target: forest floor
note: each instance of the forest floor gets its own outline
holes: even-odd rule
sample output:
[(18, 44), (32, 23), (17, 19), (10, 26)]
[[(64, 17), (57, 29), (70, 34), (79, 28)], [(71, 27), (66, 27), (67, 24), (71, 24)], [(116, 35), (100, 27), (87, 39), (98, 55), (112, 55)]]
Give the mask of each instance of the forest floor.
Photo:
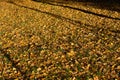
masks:
[(44, 2), (46, 1), (27, 1), (19, 2), (21, 1), (9, 2), (6, 1), (0, 2), (0, 80), (58, 80), (120, 80), (120, 9), (120, 5), (113, 4), (112, 6), (108, 4), (103, 4), (91, 2), (87, 2), (83, 1), (82, 2), (70, 1), (60, 1), (58, 0), (54, 1), (50, 1)]

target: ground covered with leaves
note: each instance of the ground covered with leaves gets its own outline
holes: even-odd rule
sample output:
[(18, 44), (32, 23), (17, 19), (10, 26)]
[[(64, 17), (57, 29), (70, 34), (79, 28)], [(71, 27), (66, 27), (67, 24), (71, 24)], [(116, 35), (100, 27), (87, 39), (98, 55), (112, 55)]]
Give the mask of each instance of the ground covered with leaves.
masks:
[(21, 2), (17, 1), (13, 3), (11, 2), (0, 2), (0, 80), (11, 80), (9, 79), (16, 80), (120, 80), (120, 12), (107, 9), (97, 8), (91, 6), (86, 3), (82, 2), (70, 2), (72, 1), (62, 3), (58, 2), (41, 2), (29, 1)]

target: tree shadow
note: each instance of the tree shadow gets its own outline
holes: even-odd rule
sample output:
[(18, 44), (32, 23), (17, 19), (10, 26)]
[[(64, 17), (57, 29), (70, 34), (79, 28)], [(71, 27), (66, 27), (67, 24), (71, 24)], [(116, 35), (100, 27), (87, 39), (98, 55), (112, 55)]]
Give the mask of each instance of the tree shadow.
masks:
[[(99, 16), (99, 17), (109, 18), (109, 19), (120, 20), (120, 18), (117, 18), (117, 17), (111, 17), (111, 16), (108, 16), (103, 14), (95, 13), (96, 12), (88, 11), (88, 10), (80, 9), (81, 8), (71, 7), (71, 6), (63, 5), (63, 4), (68, 4), (73, 2), (74, 3), (74, 2), (78, 2), (79, 3), (79, 2), (86, 3), (86, 4), (83, 4), (84, 5), (94, 6), (95, 7), (95, 4), (96, 4), (96, 7), (100, 7), (100, 4), (102, 5), (102, 3), (100, 3), (100, 1), (97, 0), (97, 1), (95, 0), (92, 1), (92, 0), (74, 0), (74, 1), (73, 0), (69, 0), (69, 1), (62, 1), (63, 0), (53, 1), (53, 0), (48, 0), (47, 2), (46, 0), (32, 0), (37, 2), (44, 3), (44, 4), (54, 5), (54, 6), (60, 6), (65, 8), (69, 8), (69, 9), (77, 10), (88, 14), (91, 14), (96, 16)], [(105, 5), (103, 4), (104, 6), (103, 7), (105, 7), (105, 8), (110, 8), (111, 10), (114, 10), (114, 11), (120, 11), (120, 10), (111, 8), (113, 6), (111, 5), (111, 7), (105, 7), (105, 5), (109, 4), (110, 5), (110, 2), (105, 4)], [(88, 4), (88, 3), (90, 3)], [(91, 4), (91, 3), (93, 3)], [(102, 6), (101, 7), (102, 8)], [(111, 1), (111, 0), (110, 0)], [(114, 5), (115, 5), (115, 4)]]
[(56, 3), (54, 2), (61, 4), (76, 4), (76, 2), (86, 6), (87, 4), (87, 6), (91, 6), (95, 8), (106, 9), (108, 10), (120, 12), (120, 0), (46, 0), (48, 1), (44, 0), (34, 0), (32, 1), (43, 2), (51, 2)]
[[(21, 7), (36, 11), (42, 13), (46, 14), (51, 16), (62, 20), (70, 23), (71, 24), (75, 25), (76, 26), (80, 26), (81, 28), (85, 28), (90, 30), (94, 32), (95, 33), (96, 33), (100, 30), (104, 30), (109, 31), (113, 33), (120, 33), (120, 30), (113, 30), (109, 28), (99, 27), (94, 26), (90, 24), (82, 23), (82, 22), (78, 20), (74, 20), (60, 15), (55, 14), (48, 12), (33, 8), (21, 5), (17, 4), (13, 2), (8, 2), (8, 3)], [(104, 17), (117, 20), (120, 20), (120, 18), (115, 18), (104, 15), (98, 14), (84, 10), (81, 9), (77, 9), (79, 10), (81, 10), (83, 12), (87, 13), (91, 13), (91, 14)], [(70, 8), (77, 10), (76, 8), (70, 7)], [(57, 5), (57, 6), (61, 6), (66, 7), (62, 5)], [(66, 6), (68, 9), (69, 7), (69, 6)], [(41, 0), (43, 1), (45, 0)], [(47, 2), (47, 4), (48, 4), (48, 3)], [(53, 5), (54, 5), (54, 4), (53, 3)]]
[[(43, 11), (36, 9), (24, 6), (14, 3), (11, 3), (11, 4), (21, 7), (25, 8), (36, 11), (42, 13), (49, 15), (56, 18), (61, 19), (64, 21), (66, 21), (70, 23), (75, 25), (83, 27), (80, 25), (86, 25), (87, 27), (84, 26), (84, 28), (87, 28), (93, 30), (97, 33), (100, 29), (103, 29), (104, 31), (104, 28), (93, 27), (95, 26), (87, 24), (83, 24), (82, 22), (70, 19), (59, 15), (48, 12)], [(0, 49), (0, 53), (1, 51), (7, 59), (12, 63), (12, 66), (16, 68), (18, 72), (19, 71), (25, 80), (26, 78), (27, 80), (28, 76), (26, 76), (26, 73), (21, 71), (20, 68), (21, 70), (20, 66), (17, 66), (17, 63), (11, 58), (9, 54), (7, 54), (7, 49)], [(116, 33), (120, 33), (119, 29), (118, 31), (110, 30), (109, 28), (110, 31)], [(71, 6), (70, 8), (72, 8)], [(68, 6), (67, 5), (67, 7), (68, 7)], [(73, 7), (73, 9), (74, 9), (74, 8)], [(108, 30), (108, 29), (107, 28), (107, 30)]]
[[(0, 53), (3, 54), (3, 58), (4, 57), (11, 63), (12, 67), (16, 68), (17, 72), (20, 72), (20, 74), (23, 78), (24, 80), (28, 78), (26, 74), (27, 73), (22, 71), (20, 66), (17, 65), (19, 62), (14, 61), (11, 57), (9, 53), (7, 51), (8, 48), (2, 49), (0, 47)], [(9, 79), (13, 79), (15, 78), (11, 78)]]
[[(120, 0), (77, 0), (77, 2), (80, 2), (87, 3), (88, 6), (91, 6), (95, 8), (105, 9), (108, 10), (120, 12)], [(72, 1), (73, 1), (74, 0), (72, 0)]]
[[(60, 15), (55, 14), (48, 12), (37, 9), (25, 6), (17, 4), (12, 2), (7, 2), (17, 6), (25, 8), (36, 11), (42, 13), (46, 14), (51, 16), (62, 20), (70, 23), (71, 24), (78, 26), (81, 26), (81, 28), (83, 24), (84, 28), (88, 28), (89, 26), (89, 28), (94, 27), (95, 27), (95, 26), (88, 24), (82, 23), (81, 21), (75, 20), (65, 17), (64, 17)], [(86, 26), (88, 27), (85, 27)]]

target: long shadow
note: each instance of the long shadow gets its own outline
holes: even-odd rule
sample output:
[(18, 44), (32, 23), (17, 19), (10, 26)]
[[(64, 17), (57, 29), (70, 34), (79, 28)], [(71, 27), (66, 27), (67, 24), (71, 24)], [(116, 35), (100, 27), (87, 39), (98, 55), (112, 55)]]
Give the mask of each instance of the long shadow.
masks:
[[(85, 13), (90, 14), (101, 17), (112, 19), (116, 20), (120, 20), (120, 18), (116, 18), (102, 14), (100, 14), (89, 11), (82, 9), (69, 6), (62, 5), (65, 3), (60, 2), (52, 1), (38, 0), (34, 0), (32, 1), (40, 2), (46, 4), (57, 6), (60, 6), (66, 8), (77, 10)], [(92, 0), (92, 3), (96, 3), (98, 2), (93, 2)], [(85, 1), (81, 1), (84, 2), (85, 4)], [(119, 11), (120, 11), (120, 10), (116, 10)], [(87, 2), (87, 1), (86, 0), (86, 2)]]
[[(107, 9), (108, 10), (120, 12), (120, 0), (77, 0), (75, 1), (86, 3), (88, 3), (88, 5), (94, 7), (94, 8)], [(72, 0), (72, 1), (73, 1), (74, 0)]]
[(46, 14), (51, 16), (62, 20), (70, 23), (77, 26), (81, 26), (82, 27), (83, 26), (85, 28), (89, 28), (94, 27), (95, 29), (95, 26), (88, 24), (82, 23), (81, 21), (73, 20), (69, 18), (64, 17), (59, 15), (48, 12), (37, 9), (28, 7), (21, 5), (11, 2), (8, 2), (8, 3), (21, 7), (25, 8), (36, 11), (42, 13)]
[[(48, 0), (46, 1), (48, 2), (55, 2), (63, 4), (67, 4), (68, 2), (68, 4), (72, 2), (74, 5), (75, 3), (74, 2), (80, 3), (84, 5), (85, 3), (85, 7), (86, 5), (91, 6), (95, 8), (105, 9), (115, 11), (120, 12), (120, 0), (67, 0), (69, 1), (63, 0), (58, 0), (56, 1), (52, 0)], [(37, 0), (35, 1), (45, 1), (47, 0)]]
[[(82, 22), (74, 20), (64, 17), (63, 17), (59, 15), (54, 14), (47, 12), (36, 9), (24, 6), (19, 5), (15, 3), (9, 2), (7, 2), (17, 6), (25, 8), (39, 12), (49, 15), (51, 15), (53, 17), (64, 20), (70, 23), (75, 25), (83, 27), (80, 25), (86, 25), (87, 27), (84, 26), (84, 28), (86, 28), (91, 29), (91, 28), (95, 30), (97, 30), (96, 33), (98, 30), (102, 29), (100, 28), (97, 27), (97, 28), (91, 25), (87, 24), (83, 24)], [(7, 59), (12, 63), (12, 66), (16, 68), (18, 72), (19, 71), (23, 77), (24, 80), (28, 78), (26, 75), (26, 73), (21, 71), (19, 66), (17, 66), (17, 63), (13, 60), (12, 59), (9, 54), (8, 55), (6, 49), (2, 50), (4, 49), (0, 49), (0, 53), (1, 51)], [(111, 32), (120, 33), (119, 29), (118, 31), (110, 30)], [(102, 28), (103, 29), (104, 31), (104, 28)], [(95, 28), (96, 28), (97, 29), (95, 29)], [(107, 28), (107, 30), (108, 30), (108, 29)]]
[(95, 33), (96, 33), (100, 30), (104, 30), (109, 31), (113, 33), (120, 33), (120, 30), (113, 30), (109, 28), (106, 29), (105, 27), (98, 27), (88, 24), (80, 22), (82, 21), (73, 20), (69, 18), (64, 17), (59, 15), (48, 12), (37, 9), (28, 7), (26, 6), (20, 5), (13, 2), (6, 2), (20, 7), (21, 7), (25, 8), (36, 11), (42, 13), (46, 14), (51, 16), (62, 20), (70, 23), (74, 25), (79, 26), (82, 28), (85, 28), (90, 30), (94, 32)]
[[(11, 63), (12, 67), (16, 68), (17, 72), (21, 72), (20, 73), (23, 78), (23, 80), (25, 80), (29, 77), (27, 75), (26, 77), (26, 72), (21, 71), (21, 70), (20, 66), (17, 66), (18, 62), (16, 62), (9, 56), (11, 55), (7, 53), (7, 49), (9, 48), (1, 49), (0, 47), (0, 53), (3, 54), (4, 57)], [(11, 80), (15, 79), (13, 78), (11, 78)]]

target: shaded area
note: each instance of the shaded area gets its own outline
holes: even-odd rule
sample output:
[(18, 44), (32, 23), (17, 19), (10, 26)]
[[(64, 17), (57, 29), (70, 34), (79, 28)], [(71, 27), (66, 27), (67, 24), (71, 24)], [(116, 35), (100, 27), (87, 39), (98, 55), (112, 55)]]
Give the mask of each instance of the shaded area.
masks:
[[(106, 9), (108, 10), (120, 12), (120, 0), (76, 0), (79, 2), (88, 3), (86, 4), (95, 8)], [(74, 0), (72, 0), (72, 1), (73, 1)]]
[[(90, 56), (89, 55), (89, 51), (92, 50), (88, 48), (91, 47), (91, 45), (88, 45), (89, 47), (84, 47), (86, 43), (83, 43), (83, 45), (81, 44), (84, 48), (80, 49), (82, 48), (79, 46), (77, 46), (81, 48), (77, 50), (79, 50), (77, 55), (75, 57), (71, 57), (67, 58), (66, 64), (67, 63), (70, 67), (73, 63), (75, 65), (69, 69), (74, 69), (74, 68), (80, 70), (79, 73), (82, 70), (84, 70), (82, 67), (77, 67), (75, 63), (76, 59), (78, 62), (78, 63), (82, 63), (84, 65), (79, 65), (77, 66), (81, 66), (85, 67), (85, 70), (88, 69), (90, 72), (89, 73), (84, 71), (85, 73), (80, 74), (76, 73), (77, 78), (78, 80), (81, 79), (87, 79), (83, 77), (88, 76), (94, 77), (92, 76), (93, 72), (95, 74), (99, 74), (103, 72), (103, 74), (105, 77), (104, 73), (108, 72), (112, 72), (110, 71), (114, 70), (116, 74), (117, 73), (116, 75), (120, 73), (120, 72), (115, 69), (113, 65), (113, 67), (111, 67), (113, 64), (118, 65), (117, 61), (113, 59), (117, 58), (116, 57), (114, 58), (115, 54), (117, 57), (119, 54), (118, 52), (117, 54), (115, 47), (111, 50), (114, 50), (114, 52), (110, 52), (109, 54), (105, 54), (105, 56), (98, 54), (94, 54)], [(71, 24), (75, 23), (74, 24), (79, 26), (81, 27), (83, 27), (79, 25), (85, 25), (82, 23), (79, 22), (81, 21), (75, 21), (74, 23), (74, 20), (58, 15), (48, 12), (42, 11), (38, 9), (31, 8), (23, 6), (22, 6), (18, 4), (12, 3), (15, 5), (19, 7), (20, 7), (32, 10), (43, 13), (47, 15), (51, 15), (53, 17), (61, 19), (67, 21), (65, 22), (70, 22)], [(62, 70), (57, 69), (56, 68), (55, 71), (51, 70), (50, 72), (48, 71), (49, 72), (47, 76), (49, 76), (49, 77), (57, 75), (56, 77), (62, 76), (62, 79), (65, 79), (67, 77), (71, 77), (72, 75), (69, 73), (71, 73), (67, 68), (63, 68), (61, 69), (67, 72), (64, 73), (66, 73), (65, 75), (61, 73), (61, 71)], [(7, 52), (9, 49), (5, 49), (1, 51), (5, 51), (2, 53), (7, 53), (9, 54), (5, 55), (11, 62), (13, 67), (15, 67), (19, 69), (20, 69), (16, 62), (14, 61), (16, 60), (12, 60), (12, 54), (8, 55), (10, 54)], [(49, 57), (53, 57), (53, 61), (57, 61), (60, 62), (56, 64), (62, 65), (61, 64), (63, 59), (60, 59), (61, 57), (57, 60), (54, 55), (49, 56), (48, 54), (48, 57), (44, 58), (46, 57), (45, 56), (41, 56), (45, 59), (42, 59), (38, 60), (42, 63), (43, 63), (43, 61), (47, 62), (48, 58)], [(106, 31), (99, 30), (101, 31), (97, 33), (99, 34), (96, 34), (96, 38), (95, 43), (92, 43), (96, 45), (96, 42), (102, 38), (105, 38), (101, 35), (104, 31), (106, 34)], [(26, 50), (27, 52), (30, 47), (29, 43), (27, 46), (19, 47), (22, 52)], [(105, 49), (106, 50), (105, 48), (101, 48), (104, 47), (104, 45), (102, 46), (100, 46), (104, 43), (100, 43), (98, 47), (99, 48), (103, 50)], [(91, 28), (89, 27), (91, 26), (88, 26), (84, 28), (89, 28), (92, 30), (95, 30), (92, 25)], [(50, 63), (46, 64), (43, 66), (41, 66), (39, 67), (49, 66), (52, 64)], [(110, 35), (110, 38), (108, 39), (113, 39), (117, 37)], [(77, 39), (76, 41), (74, 37), (73, 36), (73, 41), (77, 42), (81, 42), (76, 38)], [(83, 50), (83, 55), (80, 55), (79, 52), (81, 50)], [(33, 52), (35, 52), (37, 47), (41, 47), (35, 45), (36, 47), (34, 47), (35, 49)], [(57, 70), (60, 71), (60, 72), (54, 74), (53, 73)], [(52, 46), (50, 51), (52, 51), (53, 47), (54, 47), (56, 46)], [(22, 75), (27, 75), (27, 73), (21, 72), (24, 74)], [(114, 45), (117, 46), (119, 43), (118, 42)], [(103, 42), (107, 43), (106, 41), (102, 39)], [(66, 43), (70, 43), (68, 42), (63, 42), (63, 44)], [(94, 52), (94, 53), (98, 51), (99, 51), (99, 49), (95, 49), (98, 50)], [(26, 33), (22, 33), (24, 34), (28, 34), (27, 31)], [(47, 70), (43, 68), (42, 68), (42, 70)], [(35, 57), (35, 61), (37, 58), (38, 57)], [(90, 64), (91, 64), (90, 66), (86, 66)], [(74, 70), (71, 72), (76, 72)], [(52, 63), (54, 67), (54, 64), (57, 65), (54, 63), (55, 64)], [(31, 44), (31, 46), (33, 45), (35, 44)], [(69, 74), (70, 75), (67, 76), (67, 74)], [(109, 75), (108, 73), (109, 77), (112, 77)], [(59, 44), (56, 45), (60, 46)], [(106, 69), (107, 71), (103, 70)], [(38, 29), (37, 26), (36, 29)], [(97, 28), (96, 28), (97, 30), (99, 29)], [(47, 41), (49, 41), (48, 38)], [(39, 49), (39, 48), (37, 49), (38, 51)], [(68, 52), (67, 50), (66, 54)], [(50, 58), (51, 61), (52, 58)], [(102, 66), (103, 65), (104, 65), (103, 68)], [(32, 68), (31, 66), (30, 70)], [(101, 67), (102, 67), (102, 69), (100, 69)], [(96, 72), (100, 71), (99, 72), (99, 73)], [(26, 27), (25, 30), (27, 29)], [(46, 45), (49, 46), (51, 45)], [(76, 46), (72, 47), (73, 48)], [(103, 64), (105, 63), (106, 65)], [(107, 31), (109, 31), (108, 29)], [(78, 35), (77, 33), (76, 35)], [(41, 36), (40, 34), (39, 36)], [(48, 36), (47, 34), (46, 36)], [(70, 36), (72, 36), (71, 34)], [(55, 41), (54, 43), (56, 43)], [(63, 49), (65, 49), (64, 47)], [(68, 47), (67, 49), (69, 49)], [(33, 51), (29, 51), (31, 52)], [(33, 58), (32, 56), (31, 58)], [(46, 67), (48, 68), (50, 67)], [(44, 75), (43, 77), (45, 77)], [(25, 78), (23, 79), (25, 80)], [(29, 80), (29, 78), (27, 79)], [(55, 79), (57, 80), (57, 78)], [(112, 79), (114, 79), (113, 77)], [(28, 39), (29, 41), (29, 38)], [(12, 48), (12, 45), (11, 46)], [(19, 50), (18, 51), (19, 53)], [(36, 56), (36, 53), (35, 54)], [(52, 75), (49, 75), (50, 74)], [(28, 76), (25, 76), (26, 77)]]
[[(89, 11), (78, 8), (73, 7), (69, 6), (62, 5), (64, 4), (64, 2), (62, 3), (63, 2), (51, 1), (47, 1), (41, 0), (43, 1), (39, 0), (32, 0), (35, 1), (43, 3), (52, 5), (56, 6), (60, 6), (66, 8), (77, 10), (85, 13), (90, 14), (97, 16), (111, 19), (120, 20), (120, 18), (116, 18), (102, 14), (100, 14)], [(96, 3), (96, 7), (98, 5), (99, 7), (98, 2), (93, 2)], [(84, 2), (86, 3), (85, 0)], [(112, 9), (111, 7), (110, 9)], [(100, 3), (100, 2), (99, 1), (99, 3)], [(102, 4), (102, 3), (101, 2), (101, 4)]]
[[(26, 73), (22, 71), (21, 70), (20, 66), (17, 66), (18, 62), (16, 62), (11, 58), (10, 54), (7, 53), (7, 49), (8, 49), (10, 48), (1, 49), (0, 47), (0, 53), (4, 55), (2, 56), (8, 59), (7, 60), (12, 64), (12, 67), (16, 68), (17, 71), (20, 72), (21, 76), (22, 74), (23, 79), (27, 79)], [(13, 77), (12, 79), (14, 79)]]
[[(35, 8), (31, 8), (26, 6), (23, 6), (12, 2), (7, 2), (16, 5), (16, 6), (23, 7), (23, 8), (27, 8), (27, 9), (33, 10), (38, 12), (43, 13), (70, 23), (77, 26), (81, 26), (81, 27), (84, 26), (84, 28), (88, 28), (88, 29), (92, 27), (94, 27), (95, 28), (95, 26), (88, 24), (82, 23), (81, 21), (73, 20), (69, 18), (67, 18), (56, 14), (50, 13), (50, 12), (42, 11), (43, 10), (35, 9)], [(87, 27), (85, 27), (86, 25)], [(84, 25), (85, 25), (85, 26)]]
[(46, 0), (48, 1), (44, 0), (34, 0), (32, 1), (43, 2), (49, 2), (61, 4), (75, 4), (75, 2), (79, 3), (86, 6), (91, 6), (95, 8), (105, 9), (115, 11), (120, 12), (120, 0)]
[[(13, 60), (13, 57), (15, 56), (10, 56), (13, 54), (10, 54), (8, 50), (12, 47), (2, 48), (0, 46), (0, 55), (1, 53), (0, 57), (2, 54), (2, 58), (3, 66), (4, 66), (6, 62), (4, 62), (3, 58), (5, 58), (10, 62), (12, 67), (15, 68), (17, 72), (20, 72), (20, 75), (18, 76), (20, 76), (22, 80), (29, 80), (30, 78), (30, 74), (28, 74), (26, 70), (24, 72), (23, 69), (24, 71), (23, 67), (22, 67), (19, 65), (17, 64), (21, 61), (17, 61)], [(27, 50), (31, 49), (30, 48), (30, 44), (26, 45), (28, 46), (20, 47), (20, 50), (23, 50), (24, 53), (24, 47), (27, 47)], [(9, 80), (7, 79), (12, 80), (17, 79), (15, 78), (6, 78), (6, 76), (2, 76), (2, 80)], [(1, 73), (2, 75), (4, 71), (4, 67), (2, 67), (2, 71)], [(30, 59), (30, 55), (28, 52), (28, 59)], [(29, 66), (29, 70), (31, 70), (32, 67)], [(39, 47), (38, 45), (37, 47)], [(36, 55), (36, 54), (35, 53), (35, 55)], [(35, 67), (35, 66), (34, 65), (34, 67)], [(0, 74), (0, 76), (1, 76), (1, 75)], [(0, 77), (0, 79), (1, 79), (1, 78)]]
[[(117, 30), (112, 30), (109, 28), (106, 29), (105, 27), (96, 27), (90, 24), (82, 23), (81, 21), (75, 20), (61, 16), (61, 15), (54, 14), (49, 12), (43, 11), (38, 9), (32, 8), (25, 6), (17, 4), (13, 2), (7, 2), (17, 6), (25, 8), (36, 11), (42, 13), (46, 14), (51, 16), (62, 20), (70, 23), (74, 25), (78, 26), (91, 30), (96, 33), (100, 30), (104, 30), (109, 31), (115, 33), (119, 33), (120, 31), (120, 30), (119, 30), (115, 31)], [(90, 13), (89, 11), (82, 10), (85, 12), (89, 12)], [(110, 17), (110, 18), (114, 19), (115, 18)], [(94, 14), (93, 12), (92, 14)], [(117, 18), (117, 20), (118, 20), (118, 19)]]

